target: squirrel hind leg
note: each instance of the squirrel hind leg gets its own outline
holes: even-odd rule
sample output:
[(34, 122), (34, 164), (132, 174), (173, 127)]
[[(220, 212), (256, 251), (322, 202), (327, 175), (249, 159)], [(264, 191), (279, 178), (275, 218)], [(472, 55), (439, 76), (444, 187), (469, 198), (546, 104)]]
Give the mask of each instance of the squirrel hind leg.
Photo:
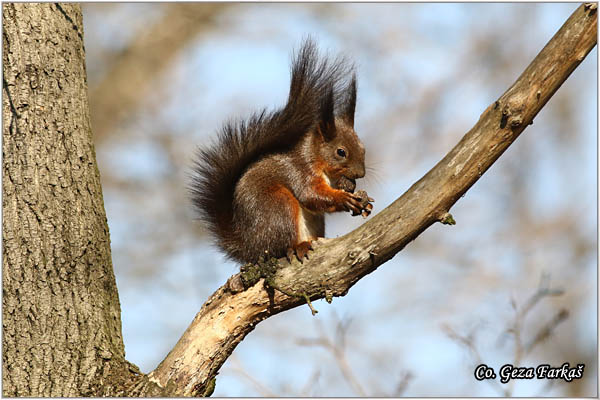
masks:
[(295, 256), (302, 264), (304, 258), (309, 259), (308, 252), (313, 249), (311, 241), (303, 241), (287, 249), (286, 256), (290, 264)]
[(280, 258), (286, 256), (288, 248), (298, 241), (297, 219), (300, 206), (289, 189), (279, 183), (270, 183), (274, 180), (269, 175), (261, 174), (256, 169), (247, 172), (245, 178), (241, 179), (236, 190), (236, 199), (234, 219), (238, 236), (235, 244), (244, 254), (243, 258), (249, 262), (254, 262), (267, 251), (270, 257)]

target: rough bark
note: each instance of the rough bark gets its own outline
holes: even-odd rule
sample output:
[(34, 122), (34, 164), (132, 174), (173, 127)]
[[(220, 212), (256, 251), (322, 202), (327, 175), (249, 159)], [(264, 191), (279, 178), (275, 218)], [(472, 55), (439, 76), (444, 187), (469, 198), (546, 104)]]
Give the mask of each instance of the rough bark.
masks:
[(124, 358), (119, 299), (111, 262), (109, 235), (90, 128), (85, 69), (81, 12), (76, 4), (3, 4), (3, 279), (3, 396), (84, 396), (104, 393), (103, 380), (112, 382), (116, 371), (130, 369)]
[[(321, 240), (304, 264), (282, 262), (273, 280), (274, 285), (289, 293), (306, 294), (312, 300), (345, 295), (357, 281), (391, 258), (435, 222), (453, 224), (454, 220), (448, 212), (452, 206), (488, 169), (517, 138), (571, 73), (580, 63), (596, 44), (597, 30), (596, 4), (585, 4), (578, 8), (510, 88), (484, 111), (476, 124), (444, 158), (395, 202), (353, 232), (334, 240)], [(303, 298), (266, 290), (263, 279), (247, 290), (241, 289), (241, 274), (232, 277), (209, 298), (174, 348), (150, 376), (161, 385), (170, 382), (176, 384), (178, 395), (196, 395), (203, 392), (236, 346), (261, 321), (280, 312), (305, 303)]]

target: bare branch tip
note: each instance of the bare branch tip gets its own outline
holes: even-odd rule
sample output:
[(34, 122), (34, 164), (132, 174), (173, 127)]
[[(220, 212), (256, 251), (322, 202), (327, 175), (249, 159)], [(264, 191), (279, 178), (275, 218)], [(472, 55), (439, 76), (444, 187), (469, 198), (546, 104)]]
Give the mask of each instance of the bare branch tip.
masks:
[(310, 309), (313, 316), (314, 316), (319, 312), (313, 306), (310, 300), (310, 298), (306, 293), (302, 293), (302, 295), (306, 301), (306, 302)]
[(453, 217), (450, 213), (446, 212), (439, 218), (439, 220), (442, 224), (449, 225), (455, 225), (456, 223), (456, 222)]

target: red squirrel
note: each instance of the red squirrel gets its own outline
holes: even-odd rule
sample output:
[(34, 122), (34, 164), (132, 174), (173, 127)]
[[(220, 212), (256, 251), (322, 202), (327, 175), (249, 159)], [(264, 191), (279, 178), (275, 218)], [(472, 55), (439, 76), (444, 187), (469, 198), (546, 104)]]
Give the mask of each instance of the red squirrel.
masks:
[(194, 166), (190, 191), (195, 207), (215, 238), (217, 244), (231, 259), (246, 263), (254, 263), (267, 252), (269, 256), (279, 258), (285, 256), (291, 261), (294, 255), (302, 262), (312, 248), (311, 242), (324, 235), (324, 214), (339, 211), (351, 211), (353, 215), (369, 216), (373, 200), (363, 191), (354, 193), (355, 179), (365, 177), (365, 149), (354, 130), (354, 119), (356, 100), (356, 75), (343, 59), (320, 58), (314, 43), (307, 38), (293, 58), (289, 96), (285, 107), (273, 112), (261, 111), (245, 121), (225, 123), (216, 142), (199, 150)]

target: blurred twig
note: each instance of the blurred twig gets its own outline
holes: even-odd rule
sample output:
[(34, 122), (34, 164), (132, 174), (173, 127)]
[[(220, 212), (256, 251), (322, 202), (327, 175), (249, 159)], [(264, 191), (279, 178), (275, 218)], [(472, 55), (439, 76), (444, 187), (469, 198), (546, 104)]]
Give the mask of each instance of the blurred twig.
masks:
[(300, 396), (303, 397), (309, 396), (313, 393), (315, 393), (310, 389), (314, 389), (318, 382), (321, 375), (321, 373), (320, 369), (316, 369), (311, 375), (304, 386), (301, 390), (300, 392)]
[[(463, 346), (468, 349), (474, 362), (475, 366), (477, 366), (484, 363), (475, 343), (475, 329), (472, 330), (467, 336), (463, 336), (456, 332), (453, 328), (446, 324), (442, 325), (442, 329), (450, 339)], [(499, 382), (493, 379), (487, 379), (486, 381), (502, 396), (506, 397), (510, 395), (508, 393), (505, 389)]]
[(569, 311), (563, 308), (558, 311), (551, 320), (543, 326), (529, 343), (525, 347), (525, 353), (528, 354), (532, 351), (534, 347), (550, 337), (554, 329), (562, 322), (566, 320), (569, 316)]
[(185, 45), (203, 31), (209, 30), (216, 17), (230, 5), (223, 3), (169, 3), (164, 5), (165, 9), (164, 17), (144, 31), (137, 34), (127, 49), (122, 52), (97, 86), (90, 88), (90, 108), (95, 140), (104, 140), (125, 117), (132, 115), (140, 102), (144, 100), (151, 89), (156, 87), (157, 77)]
[(350, 325), (350, 320), (343, 321), (339, 319), (336, 324), (335, 335), (335, 340), (330, 340), (325, 333), (321, 325), (317, 324), (320, 331), (320, 337), (311, 339), (303, 338), (298, 339), (297, 343), (302, 346), (318, 346), (330, 351), (339, 369), (347, 383), (351, 386), (355, 393), (362, 397), (366, 397), (367, 395), (365, 391), (354, 374), (347, 360), (345, 352), (346, 336), (346, 332)]
[(281, 397), (269, 389), (247, 372), (245, 367), (244, 367), (239, 359), (234, 355), (232, 355), (231, 360), (233, 366), (231, 366), (226, 370), (241, 377), (252, 385), (259, 394), (264, 397)]
[(402, 374), (396, 388), (395, 392), (393, 393), (393, 397), (402, 397), (405, 392), (412, 379), (414, 378), (413, 374), (409, 371), (406, 371), (406, 372)]
[[(569, 314), (568, 310), (564, 309), (559, 310), (549, 322), (542, 326), (529, 342), (523, 346), (524, 321), (527, 316), (534, 307), (543, 299), (550, 296), (559, 296), (563, 294), (564, 290), (550, 287), (550, 276), (547, 274), (542, 274), (539, 286), (535, 293), (524, 302), (523, 306), (519, 307), (515, 299), (511, 297), (511, 304), (515, 311), (515, 317), (510, 323), (509, 327), (503, 332), (499, 339), (499, 345), (502, 345), (504, 337), (508, 334), (514, 336), (514, 354), (512, 364), (516, 367), (520, 367), (524, 358), (530, 354), (534, 347), (550, 337), (554, 329), (562, 322), (567, 319)], [(475, 343), (475, 328), (467, 336), (463, 336), (458, 333), (448, 325), (443, 325), (442, 328), (448, 337), (468, 349), (476, 365), (485, 364)], [(490, 384), (504, 396), (512, 396), (514, 388), (515, 380), (510, 380), (507, 386), (503, 386), (494, 379), (486, 379)]]

